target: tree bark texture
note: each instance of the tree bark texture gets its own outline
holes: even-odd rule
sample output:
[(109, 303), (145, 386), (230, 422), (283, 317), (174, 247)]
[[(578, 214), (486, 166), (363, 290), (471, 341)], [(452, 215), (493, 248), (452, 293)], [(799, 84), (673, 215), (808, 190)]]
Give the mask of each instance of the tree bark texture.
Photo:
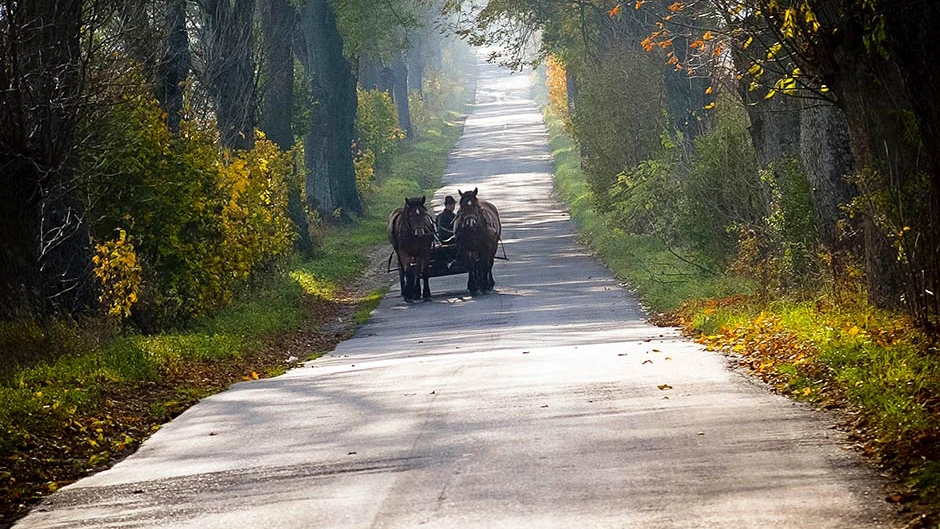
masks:
[(843, 245), (838, 228), (839, 221), (846, 217), (843, 207), (857, 195), (857, 189), (845, 179), (855, 169), (849, 143), (846, 116), (837, 106), (821, 101), (805, 101), (799, 117), (799, 148), (801, 165), (807, 176), (810, 186), (810, 194), (818, 237), (823, 246), (831, 250), (841, 249)]
[(343, 40), (337, 26), (335, 11), (327, 0), (309, 0), (302, 9), (302, 25), (305, 36), (308, 73), (311, 79), (311, 90), (316, 103), (310, 117), (310, 127), (305, 139), (305, 164), (307, 172), (306, 188), (308, 205), (329, 219), (337, 209), (344, 214), (362, 212), (362, 205), (356, 187), (351, 147), (355, 136), (355, 122), (357, 106), (356, 78), (350, 63), (343, 54)]
[(294, 65), (292, 51), (292, 39), (296, 17), (296, 11), (287, 0), (264, 0), (262, 10), (263, 55), (262, 78), (263, 90), (261, 120), (260, 127), (268, 139), (275, 143), (283, 150), (288, 150), (293, 146), (294, 140), (291, 128), (294, 103), (293, 97), (294, 83)]
[(80, 0), (32, 0), (7, 5), (0, 52), (0, 80), (5, 88), (0, 94), (0, 169), (0, 232), (5, 237), (0, 252), (0, 314), (8, 316), (24, 311), (37, 311), (48, 314), (57, 310), (73, 311), (90, 303), (93, 294), (88, 247), (88, 231), (76, 192), (73, 168), (76, 124), (80, 107), (80, 33), (82, 13)]
[(426, 43), (426, 37), (423, 35), (417, 35), (413, 38), (411, 47), (407, 53), (407, 60), (408, 82), (409, 89), (417, 92), (423, 102), (425, 98), (423, 89), (424, 71), (425, 66), (424, 55), (424, 50)]
[(399, 126), (406, 134), (408, 138), (413, 137), (413, 129), (410, 112), (408, 74), (407, 62), (403, 53), (397, 53), (394, 58), (392, 64), (392, 79), (393, 77), (392, 95), (397, 107)]
[[(294, 69), (293, 44), (297, 23), (297, 11), (288, 0), (264, 0), (261, 12), (263, 45), (262, 86), (264, 86), (260, 127), (268, 139), (285, 151), (291, 149), (295, 142), (292, 129), (294, 105)], [(308, 256), (314, 248), (310, 235), (306, 210), (299, 187), (291, 185), (288, 190), (288, 212), (298, 236), (295, 242), (295, 248)]]
[(208, 41), (206, 64), (206, 78), (215, 106), (217, 124), (223, 147), (240, 150), (250, 149), (254, 142), (254, 128), (256, 123), (253, 48), (253, 19), (255, 0), (205, 0), (208, 30)]
[(184, 84), (188, 76), (190, 67), (189, 43), (186, 28), (186, 0), (168, 0), (166, 6), (166, 31), (165, 52), (158, 66), (158, 78), (156, 83), (156, 96), (163, 110), (167, 115), (167, 128), (173, 134), (177, 134), (179, 130), (183, 108)]

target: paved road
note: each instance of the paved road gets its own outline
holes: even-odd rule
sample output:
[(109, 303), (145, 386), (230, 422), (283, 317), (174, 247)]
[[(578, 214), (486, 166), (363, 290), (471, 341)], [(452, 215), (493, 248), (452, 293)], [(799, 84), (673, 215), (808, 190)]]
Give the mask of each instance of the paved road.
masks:
[(482, 64), (477, 107), (451, 160), (442, 194), (475, 187), (501, 208), (509, 262), (496, 263), (497, 294), (465, 298), (462, 278), (433, 279), (434, 302), (405, 306), (393, 292), (377, 309), (371, 322), (329, 356), (277, 378), (243, 383), (201, 402), (155, 434), (137, 453), (109, 470), (60, 491), (16, 527), (357, 528), (509, 528), (878, 527), (890, 521), (878, 482), (821, 416), (771, 393), (729, 370), (724, 359), (678, 337), (674, 331), (647, 326), (636, 300), (578, 244), (565, 210), (551, 197), (551, 163), (541, 117), (530, 97), (528, 78)]

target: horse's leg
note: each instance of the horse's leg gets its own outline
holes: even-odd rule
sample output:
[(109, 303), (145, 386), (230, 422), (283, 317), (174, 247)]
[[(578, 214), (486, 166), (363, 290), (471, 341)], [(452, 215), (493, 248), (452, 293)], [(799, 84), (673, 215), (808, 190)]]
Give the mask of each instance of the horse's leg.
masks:
[(406, 302), (412, 302), (415, 298), (415, 292), (416, 275), (415, 266), (413, 265), (409, 256), (407, 260), (408, 265), (405, 268), (405, 282), (403, 290), (403, 297)]
[(423, 288), (422, 299), (425, 301), (431, 301), (431, 294), (429, 284), (429, 261), (425, 260), (423, 264), (422, 269), (423, 271), (421, 275), (422, 276)]
[(487, 290), (493, 291), (495, 285), (495, 280), (492, 272), (494, 263), (494, 256), (490, 256), (487, 260), (486, 272), (486, 276)]

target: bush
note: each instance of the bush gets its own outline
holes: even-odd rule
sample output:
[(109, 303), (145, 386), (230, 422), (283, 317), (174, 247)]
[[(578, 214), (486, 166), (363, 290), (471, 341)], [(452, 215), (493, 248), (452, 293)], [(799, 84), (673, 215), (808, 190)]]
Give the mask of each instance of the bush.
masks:
[(183, 122), (179, 136), (170, 136), (156, 101), (145, 95), (134, 95), (88, 123), (87, 135), (96, 141), (96, 148), (83, 150), (80, 165), (94, 235), (99, 244), (98, 275), (101, 279), (107, 309), (124, 316), (132, 313), (133, 320), (145, 330), (176, 323), (228, 304), (252, 273), (288, 251), (295, 235), (287, 213), (287, 184), (293, 170), (292, 158), (267, 141), (259, 138), (251, 152), (219, 152), (216, 134), (191, 122)]
[(605, 65), (601, 68), (589, 67), (579, 69), (579, 82), (574, 114), (571, 118), (571, 132), (580, 146), (585, 172), (600, 207), (607, 210), (611, 201), (609, 191), (616, 183), (620, 173), (654, 157), (661, 147), (661, 133), (664, 128), (664, 111), (661, 104), (662, 82), (657, 60), (642, 50), (610, 49), (598, 59)]
[(734, 257), (740, 231), (760, 226), (767, 213), (756, 155), (747, 130), (747, 118), (739, 103), (725, 100), (719, 108), (717, 124), (711, 131), (694, 139), (694, 152), (689, 170), (682, 178), (682, 202), (678, 214), (679, 228), (691, 248), (714, 266), (723, 267)]

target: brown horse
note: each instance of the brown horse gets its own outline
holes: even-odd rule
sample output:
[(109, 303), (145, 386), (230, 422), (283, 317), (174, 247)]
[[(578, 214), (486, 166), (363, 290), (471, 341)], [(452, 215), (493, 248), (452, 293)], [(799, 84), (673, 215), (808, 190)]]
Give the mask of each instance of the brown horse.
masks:
[[(406, 302), (415, 301), (421, 297), (428, 302), (431, 297), (428, 276), (428, 269), (431, 259), (431, 252), (435, 231), (434, 223), (425, 206), (426, 196), (418, 198), (405, 198), (405, 207), (397, 209), (390, 214), (388, 225), (388, 237), (399, 260), (399, 273), (402, 296)], [(419, 279), (423, 280), (423, 294), (420, 288)]]
[(492, 269), (501, 234), (501, 226), (497, 208), (492, 203), (477, 199), (478, 189), (464, 193), (458, 190), (460, 195), (459, 208), (454, 224), (457, 244), (468, 271), (468, 290), (473, 294), (491, 291), (495, 285)]

